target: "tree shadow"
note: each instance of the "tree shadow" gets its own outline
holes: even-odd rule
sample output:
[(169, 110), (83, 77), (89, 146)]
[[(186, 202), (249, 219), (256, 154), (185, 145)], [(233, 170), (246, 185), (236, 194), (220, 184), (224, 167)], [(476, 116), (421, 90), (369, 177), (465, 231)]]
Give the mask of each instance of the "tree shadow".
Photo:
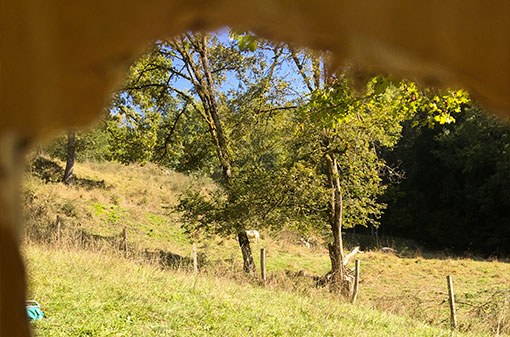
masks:
[[(193, 259), (188, 257), (184, 257), (180, 255), (172, 253), (167, 251), (161, 250), (150, 251), (146, 249), (144, 252), (144, 255), (147, 260), (152, 261), (157, 263), (163, 267), (169, 267), (175, 269), (184, 268), (182, 267), (188, 268), (193, 266)], [(203, 266), (205, 263), (205, 255), (199, 253), (197, 257), (197, 261), (199, 266)]]
[(428, 260), (441, 260), (470, 259), (474, 261), (496, 261), (506, 263), (510, 263), (510, 257), (500, 257), (468, 251), (458, 251), (447, 249), (435, 249), (431, 247), (427, 247), (425, 244), (416, 242), (415, 240), (385, 235), (381, 235), (377, 237), (367, 234), (354, 234), (350, 232), (343, 233), (344, 241), (344, 247), (348, 249), (359, 246), (362, 251), (377, 251), (388, 254), (392, 254), (400, 258), (411, 259), (421, 258)]
[(87, 245), (101, 243), (105, 243), (109, 245), (118, 249), (122, 249), (123, 238), (122, 237), (122, 233), (117, 235), (107, 236), (100, 235), (96, 234), (87, 233), (86, 231), (82, 230), (80, 235), (80, 239), (83, 246)]
[[(59, 164), (52, 160), (40, 156), (31, 161), (30, 167), (31, 174), (43, 180), (46, 183), (56, 183), (61, 182), (64, 174), (64, 170)], [(107, 187), (104, 180), (96, 180), (85, 178), (81, 178), (75, 175), (71, 181), (71, 185), (82, 187), (88, 190), (95, 189), (107, 189)]]
[(60, 165), (53, 161), (43, 157), (39, 156), (33, 160), (30, 165), (31, 173), (42, 180), (46, 183), (56, 183), (61, 181), (64, 173), (64, 169)]
[(72, 185), (74, 185), (82, 187), (88, 190), (95, 189), (108, 189), (106, 185), (104, 180), (95, 180), (84, 178), (74, 177), (74, 178), (71, 182)]

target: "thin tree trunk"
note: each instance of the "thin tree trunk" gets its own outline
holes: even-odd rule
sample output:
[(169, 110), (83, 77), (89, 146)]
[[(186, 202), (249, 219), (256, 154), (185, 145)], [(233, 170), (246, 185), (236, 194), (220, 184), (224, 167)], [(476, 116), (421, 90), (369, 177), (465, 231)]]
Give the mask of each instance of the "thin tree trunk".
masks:
[[(201, 36), (198, 51), (200, 55), (200, 59), (204, 73), (205, 81), (199, 76), (196, 76), (203, 85), (204, 94), (200, 96), (206, 112), (210, 117), (211, 123), (209, 123), (211, 135), (215, 144), (224, 179), (227, 185), (229, 185), (232, 177), (230, 160), (227, 148), (227, 142), (225, 138), (221, 122), (219, 117), (218, 108), (211, 69), (209, 61), (207, 38), (205, 34)], [(245, 231), (238, 232), (238, 238), (243, 258), (244, 271), (251, 274), (255, 274), (256, 270), (249, 241)]]
[(63, 178), (63, 180), (64, 184), (69, 185), (71, 182), (73, 178), (73, 174), (75, 158), (76, 135), (75, 131), (69, 131), (68, 133), (67, 150), (67, 159), (65, 171)]
[[(206, 34), (196, 33), (198, 34), (185, 34), (179, 39), (175, 39), (171, 46), (181, 55), (188, 74), (186, 77), (192, 84), (202, 104), (203, 111), (196, 106), (195, 108), (206, 122), (209, 127), (209, 132), (216, 150), (222, 171), (223, 176), (228, 186), (232, 174), (230, 160), (227, 149), (227, 143), (219, 116), (218, 108), (211, 67), (209, 59), (209, 48)], [(190, 50), (184, 46), (184, 41), (187, 39), (193, 48)], [(185, 97), (188, 95), (174, 88), (172, 89), (178, 92)], [(190, 96), (188, 101), (193, 102), (193, 100)], [(198, 59), (193, 58), (198, 53)]]
[(314, 85), (315, 89), (320, 89), (321, 87), (321, 62), (321, 57), (316, 53), (318, 52), (312, 52), (312, 66)]
[[(203, 111), (197, 110), (208, 124), (211, 137), (216, 150), (219, 162), (222, 170), (222, 174), (226, 185), (229, 186), (232, 177), (230, 157), (228, 151), (228, 141), (224, 134), (219, 112), (214, 85), (214, 81), (209, 56), (209, 48), (206, 34), (197, 33), (192, 35), (185, 35), (199, 56), (197, 62), (185, 47), (181, 46), (179, 40), (175, 40), (174, 45), (177, 51), (182, 55), (191, 81), (202, 104)], [(239, 244), (242, 252), (245, 272), (250, 273), (255, 273), (255, 266), (248, 238), (244, 230), (238, 233)]]
[(211, 127), (212, 136), (213, 136), (222, 169), (223, 175), (227, 183), (229, 183), (231, 176), (231, 165), (227, 150), (227, 146), (222, 127), (219, 117), (213, 80), (209, 60), (208, 48), (206, 35), (204, 34), (201, 39), (201, 47), (199, 50), (200, 57), (207, 85), (206, 93), (207, 103), (203, 105), (209, 107), (208, 112), (213, 122), (214, 127)]
[(343, 205), (341, 188), (336, 158), (332, 153), (326, 155), (328, 167), (328, 176), (331, 188), (330, 211), (330, 224), (333, 236), (333, 242), (328, 244), (329, 254), (331, 262), (332, 285), (334, 290), (339, 290), (344, 293), (349, 288), (346, 282), (345, 271), (343, 263), (344, 258), (343, 249), (343, 243), (341, 230), (342, 228), (342, 217)]
[(238, 239), (240, 247), (242, 252), (244, 264), (243, 267), (245, 273), (249, 273), (255, 275), (256, 273), (256, 269), (252, 254), (252, 253), (249, 240), (245, 230), (238, 232)]

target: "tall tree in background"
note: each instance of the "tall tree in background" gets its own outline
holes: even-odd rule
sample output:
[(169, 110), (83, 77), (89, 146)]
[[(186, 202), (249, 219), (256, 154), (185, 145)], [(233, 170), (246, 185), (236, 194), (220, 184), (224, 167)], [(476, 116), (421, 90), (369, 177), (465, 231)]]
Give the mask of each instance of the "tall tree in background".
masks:
[[(63, 134), (44, 147), (44, 152), (53, 157), (58, 158), (67, 163), (68, 156), (68, 152), (74, 145), (74, 157), (77, 162), (86, 160), (99, 161), (109, 160), (112, 158), (109, 146), (109, 139), (110, 135), (107, 130), (105, 121), (101, 121), (97, 126), (87, 131), (81, 131), (71, 130)], [(74, 137), (69, 136), (74, 133)]]

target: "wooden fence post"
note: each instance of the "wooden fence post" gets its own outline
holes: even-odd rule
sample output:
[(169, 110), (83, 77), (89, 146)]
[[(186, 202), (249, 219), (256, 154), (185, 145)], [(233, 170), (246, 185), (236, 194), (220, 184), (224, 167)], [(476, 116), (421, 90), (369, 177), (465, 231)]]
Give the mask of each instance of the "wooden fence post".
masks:
[(265, 286), (266, 282), (266, 273), (265, 256), (265, 248), (261, 248), (260, 255), (261, 272), (261, 276), (262, 280), (264, 283)]
[(128, 250), (128, 245), (127, 232), (126, 228), (124, 228), (122, 233), (123, 239), (122, 243), (122, 247), (124, 251), (126, 256), (127, 256)]
[(452, 326), (455, 330), (457, 327), (457, 320), (456, 316), (455, 303), (453, 287), (452, 279), (450, 275), (449, 275), (445, 278), (447, 278), (448, 289), (449, 295), (449, 302), (450, 306), (451, 320)]
[(196, 243), (193, 243), (193, 266), (194, 274), (197, 274), (198, 272), (198, 267), (197, 250)]
[(355, 262), (355, 280), (353, 293), (352, 300), (353, 305), (356, 301), (358, 293), (359, 285), (359, 277), (360, 261), (358, 258)]
[(57, 215), (56, 220), (56, 240), (59, 241), (61, 240), (61, 219), (59, 215)]

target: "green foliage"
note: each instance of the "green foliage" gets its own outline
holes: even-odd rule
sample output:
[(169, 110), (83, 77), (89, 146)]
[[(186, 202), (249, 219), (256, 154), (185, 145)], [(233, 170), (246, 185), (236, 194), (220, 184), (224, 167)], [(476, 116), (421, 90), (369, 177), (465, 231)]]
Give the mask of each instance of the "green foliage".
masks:
[[(109, 124), (113, 139), (114, 157), (124, 163), (154, 161), (182, 171), (200, 171), (211, 174), (218, 165), (218, 159), (215, 154), (218, 146), (228, 153), (228, 141), (220, 145), (217, 133), (218, 125), (215, 125), (213, 113), (223, 114), (226, 106), (225, 102), (234, 92), (227, 93), (222, 87), (228, 77), (234, 75), (238, 78), (241, 90), (242, 78), (253, 72), (250, 67), (257, 60), (253, 52), (241, 50), (235, 41), (221, 41), (217, 35), (185, 34), (175, 39), (166, 41), (158, 41), (150, 52), (139, 60), (131, 67), (122, 92), (118, 94), (110, 110), (111, 120)], [(213, 82), (209, 87), (209, 76)], [(242, 103), (249, 104), (249, 98)], [(225, 159), (220, 155), (220, 162)], [(226, 134), (219, 136), (227, 138)]]
[(256, 51), (258, 47), (258, 43), (257, 42), (258, 38), (254, 35), (250, 33), (239, 33), (235, 31), (231, 30), (230, 29), (229, 34), (230, 39), (234, 39), (237, 41), (239, 49), (242, 51), (247, 51), (254, 52)]
[[(108, 126), (111, 136), (110, 148), (114, 159), (126, 164), (136, 162), (144, 163), (154, 158), (154, 149), (158, 140), (158, 132), (161, 122), (161, 114), (144, 110), (142, 114), (134, 109), (129, 109), (123, 108), (123, 113), (111, 114), (108, 120)], [(114, 104), (119, 104), (117, 99)]]
[(285, 226), (294, 228), (299, 231), (308, 232), (313, 228), (321, 227), (322, 225), (326, 193), (321, 186), (313, 185), (316, 181), (314, 170), (306, 167), (304, 163), (296, 163), (290, 167), (266, 168), (248, 165), (244, 166), (242, 172), (236, 172), (236, 176), (229, 185), (219, 189), (210, 194), (204, 194), (190, 189), (184, 192), (180, 200), (179, 210), (183, 212), (184, 226), (188, 232), (200, 231), (217, 234), (234, 234), (243, 229), (255, 228), (273, 231), (279, 231)]
[(344, 196), (344, 227), (350, 227), (371, 223), (377, 225), (385, 205), (376, 199), (386, 188), (381, 179), (384, 174), (392, 171), (378, 153), (391, 149), (401, 137), (402, 123), (417, 114), (421, 115), (421, 125), (431, 126), (455, 121), (452, 114), (460, 112), (462, 106), (470, 101), (464, 91), (448, 91), (432, 96), (430, 90), (420, 91), (414, 83), (405, 81), (397, 83), (385, 78), (376, 77), (369, 81), (364, 97), (356, 95), (345, 78), (334, 78), (322, 89), (315, 90), (308, 105), (303, 111), (301, 123), (311, 129), (313, 142), (309, 146), (317, 155), (322, 156), (329, 153), (337, 155), (340, 179)]
[(232, 129), (230, 136), (232, 147), (236, 149), (234, 160), (234, 177), (230, 183), (211, 194), (205, 194), (190, 189), (183, 195), (179, 208), (182, 213), (187, 232), (200, 231), (228, 234), (234, 233), (243, 228), (267, 228), (274, 231), (287, 227), (295, 228), (300, 232), (327, 231), (329, 191), (323, 157), (327, 153), (337, 154), (344, 197), (344, 225), (348, 227), (376, 223), (385, 205), (376, 201), (377, 197), (385, 190), (380, 177), (385, 162), (376, 155), (380, 147), (391, 147), (399, 139), (402, 121), (412, 115), (418, 107), (412, 104), (402, 104), (403, 100), (413, 102), (412, 97), (418, 94), (416, 86), (411, 83), (387, 84), (381, 90), (380, 79), (376, 78), (368, 84), (367, 96), (362, 98), (357, 97), (345, 78), (338, 78), (325, 88), (313, 91), (309, 104), (297, 109), (285, 109), (274, 112), (261, 123), (259, 116), (244, 112), (243, 123)]
[[(117, 93), (103, 126), (88, 137), (100, 146), (85, 157), (111, 158), (126, 164), (156, 162), (176, 170), (206, 174), (226, 183), (215, 191), (199, 192), (191, 189), (182, 196), (180, 208), (184, 215), (187, 230), (229, 234), (246, 227), (266, 228), (275, 231), (289, 226), (303, 232), (328, 229), (328, 199), (331, 195), (325, 158), (334, 157), (337, 163), (343, 196), (344, 227), (372, 224), (377, 225), (386, 205), (405, 191), (390, 188), (384, 200), (379, 198), (391, 181), (390, 176), (399, 162), (386, 163), (381, 156), (400, 140), (403, 122), (416, 116), (409, 124), (418, 127), (425, 126), (441, 130), (457, 120), (469, 99), (465, 91), (437, 91), (420, 89), (414, 83), (377, 77), (368, 82), (363, 93), (355, 92), (346, 77), (329, 75), (323, 61), (328, 56), (308, 50), (296, 51), (291, 47), (258, 39), (252, 33), (231, 31), (228, 42), (221, 35), (185, 34), (173, 40), (158, 41), (151, 50), (131, 67), (122, 91)], [(304, 82), (300, 85), (294, 77), (283, 75), (294, 61)], [(499, 172), (492, 185), (486, 184), (484, 193), (475, 194), (481, 199), (504, 180)], [(449, 163), (445, 167), (458, 167), (462, 159), (451, 155), (446, 159), (437, 154), (438, 159)], [(226, 163), (231, 167), (232, 177), (229, 183), (221, 173)], [(462, 164), (476, 171), (477, 160), (486, 158), (477, 155), (471, 158), (472, 162)], [(215, 102), (216, 124), (208, 110), (208, 103)], [(62, 140), (53, 152), (65, 155)], [(206, 50), (210, 70), (206, 71), (202, 62)], [(223, 128), (223, 142), (219, 142), (218, 126)], [(407, 221), (413, 217), (407, 212), (401, 216)], [(440, 143), (455, 148), (459, 145), (447, 143), (446, 139)], [(435, 174), (444, 175), (447, 168), (442, 168)], [(80, 147), (80, 135), (77, 153), (85, 153)]]
[(432, 126), (437, 123), (442, 124), (449, 124), (455, 122), (455, 119), (452, 115), (452, 113), (460, 113), (462, 105), (469, 103), (469, 98), (466, 92), (462, 90), (456, 91), (451, 91), (446, 94), (440, 95), (442, 96), (434, 95), (430, 100), (429, 98), (427, 109), (429, 112), (428, 117), (425, 122), (428, 126)]
[(417, 88), (411, 83), (401, 83), (395, 84), (376, 77), (368, 83), (366, 96), (358, 97), (350, 87), (347, 78), (335, 78), (326, 86), (313, 92), (309, 103), (301, 110), (300, 119), (301, 131), (296, 138), (297, 155), (316, 166), (316, 171), (320, 174), (319, 181), (327, 182), (323, 156), (334, 155), (338, 161), (339, 176), (343, 195), (343, 227), (351, 227), (371, 223), (375, 224), (385, 205), (376, 201), (378, 197), (384, 190), (380, 175), (383, 171), (385, 163), (378, 155), (379, 148), (393, 146), (400, 136), (401, 122), (412, 115), (416, 109), (416, 105), (403, 103), (413, 102), (412, 97), (417, 95)]

